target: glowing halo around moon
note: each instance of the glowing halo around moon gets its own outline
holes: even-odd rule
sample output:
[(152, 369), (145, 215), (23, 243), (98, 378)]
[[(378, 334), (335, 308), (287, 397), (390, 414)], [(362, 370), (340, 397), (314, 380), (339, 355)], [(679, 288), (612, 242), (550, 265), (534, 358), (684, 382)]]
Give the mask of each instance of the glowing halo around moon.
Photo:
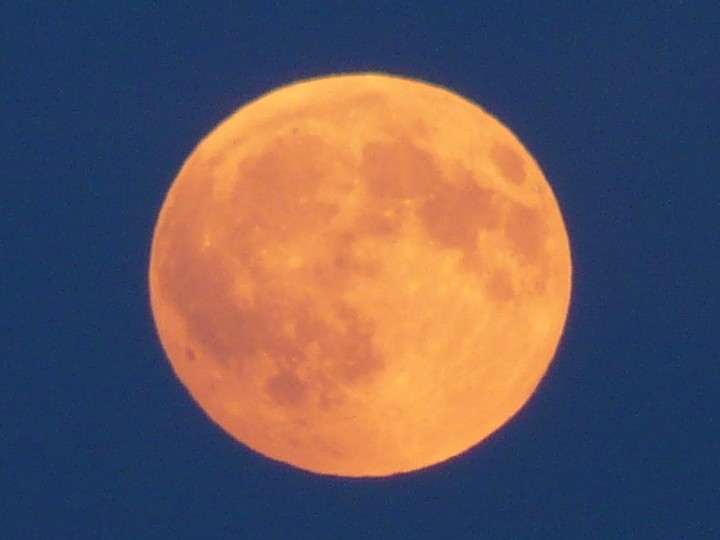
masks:
[(280, 88), (239, 109), (202, 140), (183, 165), (162, 206), (153, 239), (149, 272), (151, 305), (160, 339), (178, 377), (210, 418), (235, 439), (267, 457), (316, 473), (356, 477), (390, 475), (428, 467), (466, 451), (500, 428), (527, 402), (549, 367), (564, 329), (571, 293), (571, 257), (568, 237), (557, 201), (539, 166), (517, 138), (503, 125), (477, 105), (445, 89), (422, 82), (380, 74), (356, 74), (313, 79)]

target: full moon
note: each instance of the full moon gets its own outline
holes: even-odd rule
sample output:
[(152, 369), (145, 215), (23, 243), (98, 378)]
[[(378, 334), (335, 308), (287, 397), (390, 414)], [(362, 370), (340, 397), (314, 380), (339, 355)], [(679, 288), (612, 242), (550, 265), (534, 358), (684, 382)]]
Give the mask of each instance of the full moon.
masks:
[(467, 451), (508, 422), (528, 401), (548, 369), (562, 335), (570, 302), (572, 265), (568, 237), (557, 199), (535, 159), (507, 127), (473, 102), (436, 85), (395, 76), (367, 73), (332, 76), (302, 81), (277, 89), (240, 108), (205, 137), (188, 157), (167, 194), (154, 231), (149, 266), (150, 301), (159, 337), (176, 375), (209, 418), (239, 442), (269, 458), (320, 474), (355, 477), (384, 476), (425, 468)]

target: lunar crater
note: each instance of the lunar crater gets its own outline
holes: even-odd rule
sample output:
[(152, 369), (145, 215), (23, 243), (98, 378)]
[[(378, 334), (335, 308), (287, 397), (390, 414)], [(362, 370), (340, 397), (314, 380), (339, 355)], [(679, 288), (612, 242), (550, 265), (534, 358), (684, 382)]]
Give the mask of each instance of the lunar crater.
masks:
[(524, 160), (516, 150), (504, 143), (493, 144), (490, 155), (493, 161), (498, 169), (501, 173), (503, 178), (515, 185), (519, 185), (525, 182), (527, 174), (525, 168)]

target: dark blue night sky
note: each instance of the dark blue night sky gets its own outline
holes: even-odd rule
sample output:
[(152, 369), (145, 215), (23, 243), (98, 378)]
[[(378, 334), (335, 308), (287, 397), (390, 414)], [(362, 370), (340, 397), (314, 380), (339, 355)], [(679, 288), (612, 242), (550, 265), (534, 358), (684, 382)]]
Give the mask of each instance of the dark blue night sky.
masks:
[[(720, 285), (720, 5), (717, 1), (572, 3), (518, 2), (479, 9), (483, 2), (270, 2), (158, 7), (155, 2), (10, 2), (0, 6), (0, 104), (2, 115), (0, 230), (0, 430), (0, 538), (355, 539), (720, 538)], [(422, 79), (451, 88), (496, 114), (518, 134), (543, 167), (564, 212), (574, 252), (574, 294), (566, 332), (550, 372), (528, 406), (503, 430), (459, 458), (416, 474), (381, 480), (347, 480), (312, 475), (267, 460), (236, 443), (206, 418), (173, 375), (157, 338), (149, 307), (146, 275), (152, 231), (164, 195), (187, 154), (211, 128), (240, 105), (280, 85), (308, 77), (351, 71), (379, 71)]]

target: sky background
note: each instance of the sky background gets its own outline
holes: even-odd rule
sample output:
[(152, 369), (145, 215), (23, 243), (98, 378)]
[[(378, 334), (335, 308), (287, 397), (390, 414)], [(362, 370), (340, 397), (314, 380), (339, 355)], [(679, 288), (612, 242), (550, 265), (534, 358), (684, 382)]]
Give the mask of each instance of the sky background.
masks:
[[(720, 371), (718, 347), (720, 290), (720, 3), (700, 0), (692, 2), (557, 3), (516, 1), (479, 9), (479, 2), (321, 2), (235, 2), (235, 6), (142, 2), (3, 2), (0, 11), (1, 198), (0, 209), (0, 537), (11, 539), (70, 538), (247, 539), (720, 538)], [(176, 379), (158, 342), (150, 310), (146, 278), (152, 230), (166, 191), (186, 156), (206, 133), (240, 105), (276, 87), (303, 78), (350, 71), (383, 71), (444, 85), (482, 105), (513, 129), (541, 164), (564, 211), (574, 256), (574, 290), (567, 328), (553, 365), (533, 399), (511, 423), (477, 448), (443, 465), (398, 478), (359, 481), (317, 476), (267, 460), (233, 441), (205, 417)]]

